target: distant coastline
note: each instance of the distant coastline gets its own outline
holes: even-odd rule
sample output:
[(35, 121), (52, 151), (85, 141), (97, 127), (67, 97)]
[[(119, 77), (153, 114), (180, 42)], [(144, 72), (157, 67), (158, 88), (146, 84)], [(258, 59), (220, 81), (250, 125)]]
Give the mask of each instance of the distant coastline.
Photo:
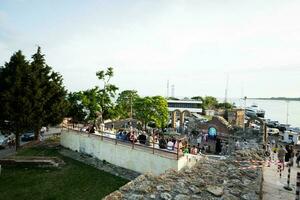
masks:
[(264, 100), (274, 100), (289, 101), (300, 101), (300, 96), (299, 98), (295, 98), (283, 97), (271, 97), (269, 98), (247, 98), (249, 99)]

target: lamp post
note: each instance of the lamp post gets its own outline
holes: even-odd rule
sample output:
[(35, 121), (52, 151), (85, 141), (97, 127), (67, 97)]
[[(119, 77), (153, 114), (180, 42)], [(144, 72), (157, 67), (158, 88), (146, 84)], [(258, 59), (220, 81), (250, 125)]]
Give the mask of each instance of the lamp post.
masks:
[(245, 123), (246, 109), (246, 104), (247, 96), (245, 96), (244, 99), (244, 111), (243, 124), (243, 130), (245, 133)]
[(289, 118), (288, 120), (289, 117), (289, 101), (287, 99), (286, 104), (287, 102), (287, 108), (286, 121), (286, 126), (288, 123)]

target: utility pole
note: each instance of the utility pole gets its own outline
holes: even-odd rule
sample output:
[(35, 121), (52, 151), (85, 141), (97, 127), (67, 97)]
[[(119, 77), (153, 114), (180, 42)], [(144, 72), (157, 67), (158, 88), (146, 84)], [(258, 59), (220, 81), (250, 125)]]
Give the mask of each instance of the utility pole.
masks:
[(167, 82), (167, 98), (169, 98), (169, 79)]
[(229, 75), (227, 74), (226, 84), (225, 93), (225, 98), (224, 103), (227, 103), (228, 101), (227, 97), (228, 99), (228, 87), (229, 79)]
[(243, 121), (243, 125), (244, 135), (245, 133), (245, 123), (246, 109), (246, 104), (247, 96), (245, 96), (244, 99), (244, 114)]
[(288, 119), (289, 121), (288, 117), (289, 119), (289, 101), (288, 100), (286, 101), (287, 105), (287, 109), (286, 120), (286, 124), (288, 124)]

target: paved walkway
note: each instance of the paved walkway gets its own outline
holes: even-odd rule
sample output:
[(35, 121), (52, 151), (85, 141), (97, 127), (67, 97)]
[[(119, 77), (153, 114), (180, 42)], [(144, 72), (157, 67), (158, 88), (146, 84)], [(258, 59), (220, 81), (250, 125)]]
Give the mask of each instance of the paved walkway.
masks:
[(280, 178), (279, 174), (277, 171), (277, 165), (273, 163), (272, 162), (271, 167), (264, 167), (263, 172), (264, 177), (263, 188), (263, 200), (294, 200), (295, 198), (295, 194), (296, 176), (297, 172), (300, 172), (300, 168), (297, 168), (297, 167), (294, 161), (294, 165), (291, 169), (291, 178), (290, 185), (293, 190), (291, 191), (286, 190), (283, 188), (287, 183), (287, 176), (288, 170), (287, 166), (282, 173), (282, 178)]

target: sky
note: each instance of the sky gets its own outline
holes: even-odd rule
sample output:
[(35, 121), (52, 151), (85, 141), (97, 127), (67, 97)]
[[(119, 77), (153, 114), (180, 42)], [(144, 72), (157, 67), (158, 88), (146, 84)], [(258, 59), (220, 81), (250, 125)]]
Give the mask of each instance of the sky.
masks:
[(228, 97), (233, 98), (245, 96), (252, 97), (270, 97), (277, 96), (300, 97), (299, 89), (300, 83), (300, 1), (294, 0), (243, 0), (117, 0), (91, 0), (87, 1), (77, 0), (0, 0), (0, 67), (9, 60), (11, 55), (20, 48), (29, 60), (39, 44), (46, 57), (46, 62), (56, 71), (63, 75), (65, 87), (70, 91), (86, 90), (102, 83), (96, 77), (96, 71), (110, 67), (114, 68), (115, 75), (111, 81), (119, 87), (119, 91), (130, 89), (135, 89), (142, 95), (160, 95), (167, 96), (167, 82), (174, 87), (174, 95), (178, 97), (207, 96), (225, 97), (226, 84), (228, 79)]

